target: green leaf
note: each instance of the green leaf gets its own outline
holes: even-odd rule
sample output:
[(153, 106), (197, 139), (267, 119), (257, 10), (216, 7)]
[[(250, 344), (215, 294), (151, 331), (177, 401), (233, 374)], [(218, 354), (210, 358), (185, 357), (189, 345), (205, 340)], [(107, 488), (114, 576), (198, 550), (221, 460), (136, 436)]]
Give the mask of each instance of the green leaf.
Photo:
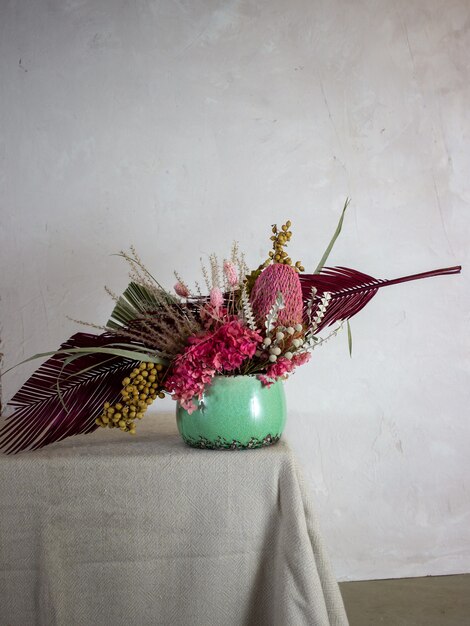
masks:
[[(96, 369), (96, 363), (90, 366), (68, 375), (65, 379), (66, 380), (74, 377), (79, 376), (85, 373)], [(64, 368), (75, 360), (84, 356), (80, 354), (77, 355), (73, 355), (65, 359), (59, 378), (61, 378), (62, 372)], [(110, 358), (103, 361), (98, 364), (101, 366), (111, 361), (113, 361), (118, 357), (112, 356)]]
[[(63, 373), (67, 365), (68, 365), (75, 360), (82, 357), (83, 355), (79, 354), (77, 355), (73, 355), (64, 360), (62, 367), (57, 377), (56, 384), (57, 394), (60, 402), (62, 406), (68, 415), (69, 411), (65, 403), (62, 392), (60, 386), (60, 381)], [(85, 368), (89, 370), (97, 366), (95, 364), (90, 368)]]
[(100, 353), (113, 355), (140, 362), (149, 362), (163, 365), (167, 364), (167, 360), (160, 357), (155, 354), (151, 354), (140, 352), (121, 349), (117, 349), (104, 347), (98, 348), (72, 348), (36, 354), (24, 360), (8, 369), (2, 375), (21, 365), (38, 358), (41, 358), (58, 354), (66, 354), (70, 355), (74, 354), (81, 355)]
[(348, 344), (349, 354), (351, 358), (352, 356), (352, 334), (349, 319), (347, 321), (347, 328)]
[(134, 282), (130, 282), (123, 294), (119, 298), (115, 306), (107, 323), (108, 327), (117, 329), (126, 325), (141, 314), (149, 311), (149, 310), (158, 308), (159, 304), (154, 293), (150, 290)]
[(314, 274), (320, 273), (326, 262), (341, 231), (345, 213), (348, 206), (350, 202), (350, 198), (346, 198), (346, 199), (337, 227), (333, 236), (323, 255), (314, 272)]
[(129, 343), (110, 343), (105, 347), (114, 348), (128, 348), (134, 351), (140, 351), (147, 354), (150, 352), (157, 356), (161, 356), (161, 362), (164, 363), (168, 360), (163, 356), (159, 355), (159, 349), (154, 349), (153, 347), (151, 351), (147, 346)]

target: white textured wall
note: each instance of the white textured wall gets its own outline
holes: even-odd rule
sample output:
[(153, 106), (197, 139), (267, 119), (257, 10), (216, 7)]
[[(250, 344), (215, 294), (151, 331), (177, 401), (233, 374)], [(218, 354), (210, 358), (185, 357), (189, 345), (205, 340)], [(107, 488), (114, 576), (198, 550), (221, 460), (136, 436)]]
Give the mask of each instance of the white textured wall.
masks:
[[(35, 352), (52, 349), (78, 328), (65, 315), (104, 323), (112, 305), (101, 288), (105, 283), (118, 291), (126, 285), (126, 270), (120, 259), (109, 255), (133, 242), (148, 265), (169, 285), (174, 267), (190, 278), (197, 277), (199, 256), (215, 250), (223, 255), (238, 238), (254, 266), (267, 254), (270, 223), (293, 220), (292, 254), (312, 270), (334, 228), (346, 194), (353, 200), (331, 263), (348, 265), (382, 278), (469, 261), (470, 7), (468, 0), (210, 0), (3, 0), (0, 4), (1, 128), (1, 318), (6, 367)], [(469, 280), (467, 274), (385, 289), (353, 322), (354, 356), (349, 360), (345, 335), (316, 353), (311, 363), (288, 382), (289, 437), (304, 464), (338, 577), (348, 579), (453, 573), (470, 570), (469, 439)], [(4, 395), (9, 398), (31, 369), (25, 366), (4, 379)]]

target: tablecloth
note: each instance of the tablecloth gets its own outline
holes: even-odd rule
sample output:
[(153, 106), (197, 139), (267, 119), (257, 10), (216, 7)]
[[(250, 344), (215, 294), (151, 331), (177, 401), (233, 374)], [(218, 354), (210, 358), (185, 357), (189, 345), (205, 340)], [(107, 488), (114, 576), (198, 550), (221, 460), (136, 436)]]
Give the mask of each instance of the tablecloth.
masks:
[(90, 435), (71, 438), (43, 449), (11, 456), (0, 454), (0, 625), (5, 626), (151, 626), (306, 626), (347, 625), (347, 620), (338, 586), (332, 575), (312, 506), (294, 456), (286, 441), (261, 450), (233, 451), (195, 450), (184, 445), (177, 435), (173, 416), (146, 416), (134, 438), (118, 431), (100, 430)]

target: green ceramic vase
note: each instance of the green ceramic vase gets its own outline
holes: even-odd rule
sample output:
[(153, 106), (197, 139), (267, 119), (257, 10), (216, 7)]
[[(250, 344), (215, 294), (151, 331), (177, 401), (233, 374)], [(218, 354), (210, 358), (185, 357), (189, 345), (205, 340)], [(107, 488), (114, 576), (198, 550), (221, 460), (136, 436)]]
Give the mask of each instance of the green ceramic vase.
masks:
[(272, 445), (280, 439), (286, 420), (286, 406), (283, 382), (278, 381), (269, 387), (264, 386), (255, 376), (216, 376), (206, 389), (201, 400), (194, 399), (197, 409), (190, 414), (178, 404), (176, 411), (178, 430), (185, 443), (193, 447), (208, 449), (252, 449)]

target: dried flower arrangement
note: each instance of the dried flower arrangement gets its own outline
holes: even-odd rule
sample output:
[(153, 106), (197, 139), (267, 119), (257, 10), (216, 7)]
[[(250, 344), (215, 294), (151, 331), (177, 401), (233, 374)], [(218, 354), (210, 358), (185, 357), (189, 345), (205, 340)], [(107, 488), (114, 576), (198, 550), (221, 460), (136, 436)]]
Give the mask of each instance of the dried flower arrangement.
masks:
[[(306, 273), (300, 261), (293, 263), (285, 249), (292, 236), (290, 220), (280, 227), (272, 226), (272, 248), (266, 261), (251, 272), (235, 243), (230, 257), (220, 263), (216, 255), (210, 255), (210, 267), (201, 266), (207, 295), (197, 283), (193, 291), (177, 273), (174, 294), (163, 288), (143, 264), (134, 249), (120, 254), (130, 265), (130, 284), (120, 297), (107, 290), (116, 302), (110, 318), (100, 334), (77, 333), (53, 352), (32, 357), (50, 356), (18, 391), (9, 403), (15, 409), (0, 431), (0, 445), (7, 453), (38, 448), (72, 435), (92, 432), (99, 427), (118, 428), (131, 434), (135, 433), (136, 423), (155, 399), (170, 394), (190, 414), (215, 375), (234, 376), (242, 374), (257, 376), (266, 387), (280, 379), (284, 379), (309, 360), (312, 351), (337, 334), (346, 322), (350, 351), (351, 343), (349, 319), (361, 310), (382, 287), (411, 280), (460, 272), (460, 265), (390, 280), (381, 280), (345, 267), (326, 268), (325, 263), (341, 230), (348, 201), (346, 201), (336, 230), (314, 273)], [(333, 325), (329, 334), (321, 336), (321, 330)]]

